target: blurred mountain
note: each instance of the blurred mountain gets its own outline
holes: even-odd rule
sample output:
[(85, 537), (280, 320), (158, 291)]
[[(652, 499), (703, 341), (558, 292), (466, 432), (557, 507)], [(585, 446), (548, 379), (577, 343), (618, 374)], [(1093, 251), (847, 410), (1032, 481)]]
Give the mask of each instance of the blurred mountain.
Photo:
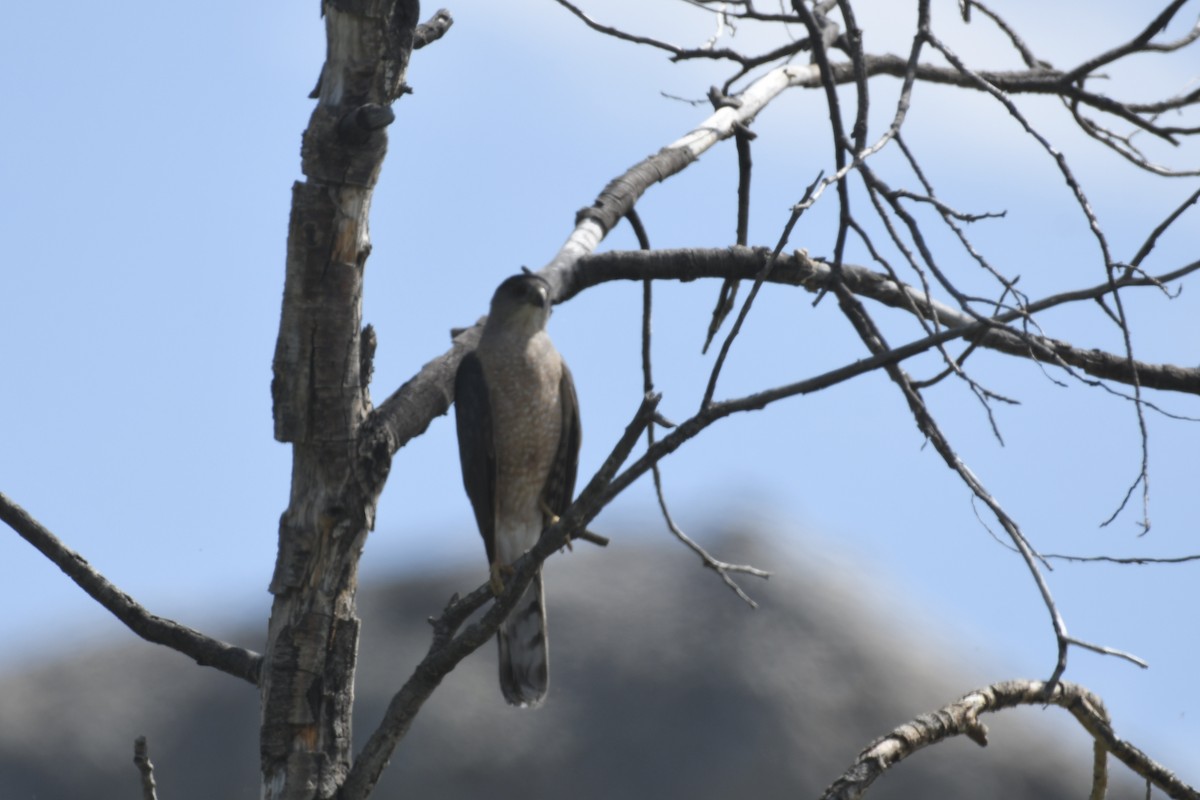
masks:
[[(872, 740), (919, 713), (931, 711), (976, 687), (962, 678), (961, 661), (894, 599), (884, 604), (872, 577), (819, 551), (785, 553), (769, 539), (729, 535), (712, 545), (724, 558), (764, 566), (776, 574), (768, 581), (743, 581), (761, 607), (752, 611), (682, 548), (582, 545), (547, 564), (552, 676), (549, 701), (535, 712), (506, 707), (496, 682), (495, 647), (486, 646), (452, 673), (422, 711), (385, 774), (376, 797), (487, 798), (787, 798), (816, 797)], [(162, 800), (258, 797), (257, 694), (252, 687), (130, 636), (119, 643), (0, 678), (0, 799), (12, 800), (138, 797), (138, 776), (131, 762), (133, 739), (147, 735)], [(1086, 736), (1060, 744), (1044, 719), (1019, 715), (990, 718), (991, 746), (956, 740), (912, 756), (872, 787), (872, 797), (1065, 798), (1087, 796), (1089, 780)], [(473, 589), (486, 575), (481, 569), (413, 578), (364, 589), (355, 738), (361, 743), (429, 643), (428, 616), (437, 614), (453, 592)], [(227, 638), (261, 649), (261, 635), (244, 631)], [(1012, 677), (998, 663), (993, 679)]]

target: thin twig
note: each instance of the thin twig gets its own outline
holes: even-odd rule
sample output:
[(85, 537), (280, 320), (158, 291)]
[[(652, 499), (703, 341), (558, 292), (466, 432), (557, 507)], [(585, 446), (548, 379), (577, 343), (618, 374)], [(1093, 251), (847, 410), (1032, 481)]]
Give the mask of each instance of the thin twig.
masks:
[[(1129, 55), (1156, 49), (1150, 45), (1152, 38), (1166, 28), (1177, 13), (1189, 0), (1172, 0), (1163, 11), (1140, 32), (1127, 42), (1106, 52), (1085, 61), (1066, 73), (1064, 77), (1067, 81), (1076, 82), (1092, 74), (1098, 69)], [(1185, 37), (1185, 42), (1191, 41), (1191, 37)], [(1165, 50), (1176, 49), (1168, 46)]]
[(1150, 254), (1156, 245), (1159, 239), (1182, 215), (1200, 200), (1200, 189), (1197, 189), (1182, 202), (1155, 227), (1140, 247), (1130, 263), (1131, 268), (1139, 268), (1143, 262)]
[[(735, 129), (735, 140), (738, 163), (736, 240), (737, 246), (746, 246), (748, 242), (750, 191), (752, 164), (750, 143), (755, 135), (743, 125), (738, 125)], [(706, 354), (716, 334), (732, 309), (736, 299), (739, 283), (736, 279), (727, 278), (722, 282), (701, 353)]]
[(724, 340), (711, 372), (701, 404), (702, 409), (712, 403), (718, 379), (733, 342), (738, 335), (757, 295), (763, 283), (769, 278), (773, 265), (787, 243), (794, 227), (803, 213), (810, 206), (806, 203), (823, 178), (819, 173), (817, 177), (807, 188), (800, 202), (795, 205), (773, 251), (754, 278), (754, 282), (745, 300), (733, 325)]
[[(664, 493), (660, 466), (656, 461), (652, 466), (653, 479), (657, 498), (665, 523), (672, 534), (682, 543), (699, 556), (704, 566), (715, 571), (728, 587), (753, 608), (757, 608), (757, 603), (747, 595), (728, 573), (733, 572), (743, 572), (767, 579), (770, 573), (751, 566), (730, 564), (715, 558), (679, 528), (670, 513)], [(643, 302), (641, 336), (641, 358), (643, 377), (643, 391), (648, 394), (655, 390), (651, 357), (652, 319), (652, 281), (648, 279), (643, 282)], [(632, 208), (627, 216), (643, 251), (651, 251), (650, 242), (639, 217)], [(652, 448), (656, 441), (654, 425), (648, 425), (645, 431), (647, 446)]]
[(1102, 556), (1079, 556), (1066, 554), (1048, 553), (1043, 553), (1043, 558), (1050, 560), (1059, 560), (1076, 563), (1108, 563), (1130, 565), (1165, 564), (1176, 564), (1200, 561), (1200, 554), (1174, 557), (1124, 557)]
[(1114, 648), (1099, 645), (1079, 639), (1073, 636), (1066, 636), (1066, 640), (1069, 644), (1083, 648), (1102, 655), (1106, 655), (1116, 657), (1130, 662), (1144, 669), (1149, 669), (1149, 664), (1145, 660), (1133, 654)]
[(700, 558), (704, 566), (716, 572), (725, 584), (742, 600), (752, 608), (757, 609), (758, 605), (731, 576), (731, 572), (742, 573), (765, 579), (770, 578), (771, 572), (748, 565), (731, 564), (717, 559), (683, 531), (674, 520), (668, 507), (663, 488), (660, 465), (656, 462), (652, 467), (653, 482), (658, 503), (665, 522), (672, 534)]
[(1045, 68), (1049, 65), (1037, 58), (1033, 52), (1015, 30), (1007, 22), (991, 9), (976, 0), (963, 0), (965, 14), (972, 7), (978, 8), (1009, 38), (1010, 42), (1020, 55), (1027, 67), (1034, 68)]
[(631, 43), (645, 45), (668, 52), (675, 56), (685, 53), (686, 49), (655, 39), (628, 33), (617, 28), (600, 23), (593, 19), (578, 7), (566, 0), (555, 0), (561, 5), (582, 21), (590, 28), (600, 33)]

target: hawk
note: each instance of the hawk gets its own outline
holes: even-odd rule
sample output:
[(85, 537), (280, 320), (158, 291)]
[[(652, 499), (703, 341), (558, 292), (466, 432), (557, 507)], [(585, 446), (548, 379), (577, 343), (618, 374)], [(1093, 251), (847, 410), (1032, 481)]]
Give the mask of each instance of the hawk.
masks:
[[(544, 528), (566, 510), (573, 497), (581, 438), (578, 402), (571, 374), (545, 331), (551, 311), (550, 286), (546, 280), (528, 272), (508, 278), (497, 288), (477, 348), (462, 359), (455, 381), (456, 422), (463, 479), (486, 548), (493, 592), (503, 591), (502, 573), (511, 571), (510, 565), (537, 542)], [(517, 706), (539, 706), (548, 687), (548, 647), (542, 574), (540, 569), (497, 633), (500, 687), (507, 702)]]

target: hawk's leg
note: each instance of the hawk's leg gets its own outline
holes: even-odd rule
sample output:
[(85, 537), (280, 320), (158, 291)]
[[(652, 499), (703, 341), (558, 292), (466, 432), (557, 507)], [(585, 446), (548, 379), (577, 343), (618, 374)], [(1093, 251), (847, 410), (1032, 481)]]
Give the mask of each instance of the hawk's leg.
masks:
[(501, 575), (512, 576), (515, 571), (512, 566), (503, 564), (498, 561), (494, 561), (490, 566), (489, 573), (489, 585), (494, 596), (500, 596), (504, 590), (504, 583)]

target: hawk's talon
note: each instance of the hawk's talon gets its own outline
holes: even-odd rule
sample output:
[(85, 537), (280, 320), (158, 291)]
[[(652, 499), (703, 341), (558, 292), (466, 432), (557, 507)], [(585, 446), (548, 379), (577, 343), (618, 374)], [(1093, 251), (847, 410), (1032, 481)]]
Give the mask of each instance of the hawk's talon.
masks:
[[(540, 508), (546, 518), (546, 526), (548, 527), (556, 524), (562, 519), (550, 509), (544, 498), (540, 498), (539, 501)], [(568, 536), (565, 542), (564, 546), (566, 550), (573, 552), (572, 537)]]
[(544, 498), (539, 498), (539, 504), (540, 508), (547, 520), (546, 525), (551, 526), (558, 523), (561, 518), (551, 510)]
[(510, 576), (516, 573), (514, 569), (511, 565), (506, 565), (499, 562), (495, 562), (490, 565), (489, 574), (489, 586), (494, 596), (499, 597), (504, 591), (505, 587), (501, 574)]

